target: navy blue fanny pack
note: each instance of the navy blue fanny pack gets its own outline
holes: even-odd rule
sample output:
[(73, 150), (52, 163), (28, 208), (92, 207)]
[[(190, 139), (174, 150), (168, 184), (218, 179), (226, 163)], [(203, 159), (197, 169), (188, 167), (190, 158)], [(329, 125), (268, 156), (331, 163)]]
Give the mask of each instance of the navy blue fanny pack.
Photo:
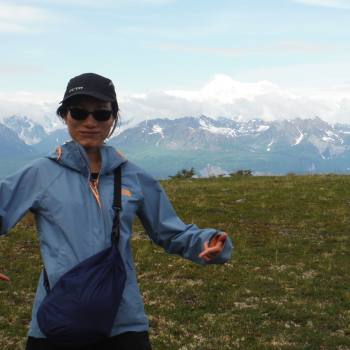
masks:
[(37, 318), (40, 329), (52, 344), (74, 348), (92, 344), (104, 339), (109, 336), (115, 319), (125, 286), (126, 276), (125, 267), (118, 248), (120, 231), (121, 189), (121, 170), (119, 166), (114, 173), (114, 196), (113, 205), (115, 212), (111, 237), (112, 243), (110, 247), (92, 256), (75, 266), (63, 275), (51, 289), (45, 268), (44, 272), (44, 283), (47, 293), (37, 312)]

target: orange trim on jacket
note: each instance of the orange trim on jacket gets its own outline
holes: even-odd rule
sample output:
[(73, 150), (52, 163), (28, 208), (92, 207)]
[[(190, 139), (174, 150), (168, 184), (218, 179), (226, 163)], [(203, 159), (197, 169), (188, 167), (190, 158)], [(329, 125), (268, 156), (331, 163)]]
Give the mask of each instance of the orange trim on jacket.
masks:
[(98, 190), (98, 180), (90, 180), (89, 185), (92, 192), (100, 208), (101, 208), (101, 204), (100, 197)]
[(56, 148), (57, 160), (61, 160), (60, 159), (62, 155), (62, 148), (63, 147), (59, 146)]

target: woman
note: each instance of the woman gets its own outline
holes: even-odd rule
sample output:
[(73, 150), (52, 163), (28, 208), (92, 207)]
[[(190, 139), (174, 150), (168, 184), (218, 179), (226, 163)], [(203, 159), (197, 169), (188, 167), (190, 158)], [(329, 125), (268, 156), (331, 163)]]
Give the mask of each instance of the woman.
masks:
[[(114, 212), (112, 208), (113, 194), (113, 171), (120, 165), (122, 170), (122, 205), (119, 243), (118, 247), (126, 269), (127, 278), (121, 302), (110, 336), (101, 342), (83, 349), (125, 349), (142, 350), (151, 349), (148, 337), (148, 323), (136, 278), (130, 246), (132, 224), (137, 214), (151, 239), (170, 253), (177, 254), (200, 264), (223, 263), (229, 259), (232, 249), (232, 245), (226, 234), (212, 229), (200, 229), (194, 225), (185, 225), (177, 216), (159, 183), (144, 171), (127, 160), (104, 142), (113, 132), (118, 121), (118, 105), (112, 81), (97, 74), (86, 73), (70, 79), (65, 94), (57, 113), (66, 124), (72, 140), (58, 148), (53, 155), (36, 161), (0, 184), (0, 234), (4, 234), (19, 221), (28, 209), (35, 213), (38, 229), (41, 253), (49, 283), (52, 287), (62, 275), (80, 262), (110, 246), (110, 235)], [(37, 321), (37, 311), (46, 294), (43, 272), (40, 277), (34, 303), (26, 350), (63, 349), (52, 345), (41, 331)], [(0, 274), (0, 280), (9, 281), (7, 276)]]

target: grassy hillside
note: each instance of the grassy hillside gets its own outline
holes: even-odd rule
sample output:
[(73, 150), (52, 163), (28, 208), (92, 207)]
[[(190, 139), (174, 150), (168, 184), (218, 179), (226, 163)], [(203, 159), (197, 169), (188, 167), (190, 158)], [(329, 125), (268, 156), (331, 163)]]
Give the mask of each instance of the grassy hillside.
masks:
[[(171, 180), (163, 183), (180, 216), (187, 223), (195, 223), (201, 227), (215, 227), (228, 232), (235, 242), (235, 255), (228, 264), (221, 266), (200, 267), (174, 256), (169, 256), (148, 240), (139, 224), (135, 224), (135, 237), (133, 245), (139, 280), (147, 311), (150, 317), (151, 335), (155, 350), (274, 349), (350, 349), (350, 233), (350, 176), (288, 176), (284, 177), (243, 177), (202, 180)], [(40, 260), (31, 217), (27, 217), (14, 228), (11, 236), (0, 238), (0, 271), (12, 277), (12, 284), (0, 284), (0, 349), (22, 349), (30, 316), (30, 310), (40, 268)]]

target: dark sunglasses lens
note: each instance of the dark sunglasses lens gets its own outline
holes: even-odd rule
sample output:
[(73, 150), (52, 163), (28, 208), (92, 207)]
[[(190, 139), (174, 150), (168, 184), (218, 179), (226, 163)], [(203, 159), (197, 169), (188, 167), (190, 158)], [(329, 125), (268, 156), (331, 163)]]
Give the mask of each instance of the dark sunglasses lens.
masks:
[(106, 121), (110, 119), (112, 112), (109, 110), (97, 110), (92, 113), (94, 118), (98, 121)]
[(98, 110), (91, 112), (88, 111), (84, 109), (78, 108), (70, 108), (69, 110), (72, 118), (76, 120), (83, 120), (87, 118), (90, 113), (92, 114), (93, 118), (97, 121), (105, 121), (109, 120), (112, 114), (112, 111), (108, 110)]
[(83, 109), (77, 108), (72, 108), (70, 109), (69, 109), (71, 117), (74, 119), (78, 120), (82, 120), (86, 119), (89, 114), (89, 112)]

